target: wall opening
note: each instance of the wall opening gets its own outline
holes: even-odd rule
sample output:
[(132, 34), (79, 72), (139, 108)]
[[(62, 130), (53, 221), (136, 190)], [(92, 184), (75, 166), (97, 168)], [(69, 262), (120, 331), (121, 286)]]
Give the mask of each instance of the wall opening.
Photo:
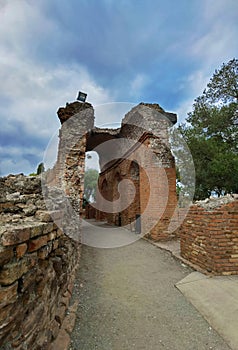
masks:
[(141, 231), (141, 215), (140, 194), (140, 169), (139, 165), (137, 161), (133, 160), (130, 165), (129, 172), (130, 178), (133, 182), (135, 189), (135, 197), (133, 202), (130, 208), (130, 220), (133, 224), (133, 231), (140, 233)]

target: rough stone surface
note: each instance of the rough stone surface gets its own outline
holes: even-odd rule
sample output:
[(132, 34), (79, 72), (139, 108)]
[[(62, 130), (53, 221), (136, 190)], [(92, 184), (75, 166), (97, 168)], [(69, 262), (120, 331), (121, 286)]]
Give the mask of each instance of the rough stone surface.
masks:
[[(70, 239), (52, 222), (53, 218), (60, 220), (63, 214), (61, 210), (47, 211), (41, 188), (41, 177), (27, 177), (20, 174), (0, 178), (0, 266), (0, 349), (31, 349), (35, 350), (48, 349), (52, 341), (56, 339), (67, 312), (67, 308), (71, 294), (66, 292), (72, 284), (74, 273), (80, 254), (80, 244)], [(55, 326), (56, 319), (61, 321)]]
[[(157, 104), (141, 104), (135, 107), (123, 118), (121, 128), (116, 130), (110, 130), (94, 128), (94, 110), (90, 104), (75, 102), (59, 109), (58, 116), (62, 124), (59, 134), (59, 145), (57, 161), (53, 169), (47, 171), (40, 176), (9, 175), (0, 179), (0, 347), (5, 350), (16, 349), (48, 350), (52, 342), (58, 349), (64, 338), (66, 347), (69, 340), (68, 332), (72, 329), (72, 324), (65, 319), (68, 309), (75, 272), (80, 256), (80, 251), (82, 203), (84, 188), (85, 152), (99, 146), (99, 154), (102, 173), (99, 180), (99, 187), (102, 195), (110, 202), (119, 198), (118, 185), (123, 178), (134, 182), (135, 196), (129, 208), (116, 212), (94, 211), (94, 215), (101, 220), (107, 219), (110, 223), (130, 227), (136, 216), (145, 213), (149, 199), (153, 202), (148, 212), (141, 220), (141, 227), (154, 241), (173, 237), (167, 229), (177, 203), (176, 198), (176, 179), (174, 159), (170, 150), (168, 129), (176, 120), (176, 114), (166, 112)], [(238, 219), (237, 198), (233, 196), (215, 203), (212, 199), (192, 206), (187, 218), (178, 234), (181, 234), (181, 253), (187, 259), (207, 270), (220, 274), (231, 274), (238, 273)], [(116, 142), (113, 147), (103, 147), (104, 141), (114, 141), (124, 139), (121, 143)], [(140, 150), (142, 146), (149, 151), (149, 155), (145, 152)], [(148, 178), (147, 171), (152, 175)]]

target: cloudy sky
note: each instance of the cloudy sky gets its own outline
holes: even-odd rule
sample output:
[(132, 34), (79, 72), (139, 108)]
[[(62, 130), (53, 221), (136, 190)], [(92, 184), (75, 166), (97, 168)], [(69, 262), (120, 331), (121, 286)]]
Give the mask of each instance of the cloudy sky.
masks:
[[(56, 113), (58, 107), (75, 100), (79, 89), (88, 93), (88, 99), (94, 106), (114, 102), (127, 102), (136, 104), (142, 101), (159, 103), (165, 110), (178, 113), (179, 121), (183, 120), (191, 109), (194, 99), (201, 94), (214, 70), (238, 55), (238, 27), (237, 23), (238, 9), (238, 0), (230, 0), (82, 0), (0, 0), (0, 129), (0, 175), (23, 172), (27, 174), (36, 170), (37, 165), (42, 161), (44, 152), (51, 137), (60, 128)], [(110, 122), (118, 122), (120, 118), (114, 115), (109, 119), (100, 115), (96, 119), (97, 125)]]

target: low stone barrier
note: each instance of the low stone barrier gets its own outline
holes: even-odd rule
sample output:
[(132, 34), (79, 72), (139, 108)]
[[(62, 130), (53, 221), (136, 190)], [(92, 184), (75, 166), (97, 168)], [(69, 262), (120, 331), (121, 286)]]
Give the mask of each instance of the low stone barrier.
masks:
[(61, 210), (47, 211), (41, 191), (40, 177), (26, 177), (22, 175), (10, 176), (0, 179), (0, 305), (0, 349), (49, 349), (51, 342), (56, 339), (66, 314), (69, 303), (73, 285), (74, 275), (80, 256), (80, 244), (67, 237), (63, 233), (53, 221), (52, 217), (59, 222), (63, 217)]

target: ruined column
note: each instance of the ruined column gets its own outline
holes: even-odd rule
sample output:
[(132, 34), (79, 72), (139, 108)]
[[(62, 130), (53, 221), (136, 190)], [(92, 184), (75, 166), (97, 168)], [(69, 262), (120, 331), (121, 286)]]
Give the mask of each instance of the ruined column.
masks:
[(47, 205), (49, 210), (60, 210), (63, 212), (61, 222), (58, 220), (54, 221), (64, 232), (68, 236), (79, 242), (81, 241), (81, 220), (80, 215), (82, 211), (83, 196), (84, 190), (85, 157), (86, 147), (86, 134), (93, 128), (94, 122), (94, 110), (91, 104), (78, 102), (67, 103), (65, 107), (60, 107), (57, 113), (62, 125), (59, 134), (59, 140), (57, 160), (53, 170), (49, 172), (49, 175), (46, 179), (46, 185), (44, 191)]

